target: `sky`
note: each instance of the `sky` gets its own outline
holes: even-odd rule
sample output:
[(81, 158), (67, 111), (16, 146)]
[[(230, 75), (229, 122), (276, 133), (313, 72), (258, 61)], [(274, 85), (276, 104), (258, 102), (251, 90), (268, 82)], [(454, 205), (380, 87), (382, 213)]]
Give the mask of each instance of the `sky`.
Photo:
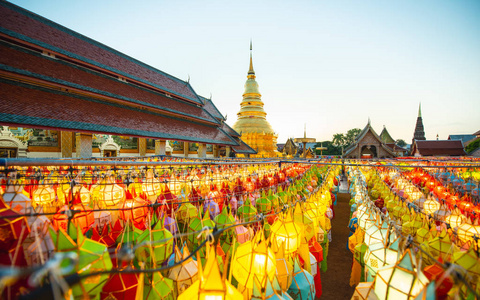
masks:
[(284, 143), (289, 137), (303, 137), (305, 124), (308, 136), (320, 141), (331, 140), (334, 133), (346, 133), (350, 128), (364, 128), (370, 118), (373, 127), (379, 135), (384, 125), (394, 139), (403, 139), (409, 144), (413, 136), (420, 101), (422, 108), (423, 122), (427, 139), (447, 139), (449, 134), (472, 134), (480, 129), (480, 0), (446, 0), (360, 1), (356, 0), (274, 1), (162, 1), (158, 0), (128, 1), (109, 1), (20, 0), (11, 2), (91, 38), (180, 79), (189, 81), (197, 94), (212, 99), (217, 107), (227, 118), (227, 123), (232, 127), (237, 119), (249, 65), (249, 43), (253, 40), (253, 62), (268, 121), (278, 136), (278, 143)]

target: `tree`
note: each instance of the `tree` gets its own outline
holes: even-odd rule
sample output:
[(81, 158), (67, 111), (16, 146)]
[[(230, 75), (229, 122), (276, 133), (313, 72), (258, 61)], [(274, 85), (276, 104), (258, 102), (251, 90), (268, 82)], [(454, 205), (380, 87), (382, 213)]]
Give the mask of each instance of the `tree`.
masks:
[(337, 147), (341, 147), (345, 145), (345, 137), (342, 133), (338, 133), (333, 135), (332, 144)]
[(350, 129), (345, 136), (345, 146), (347, 146), (347, 147), (355, 143), (355, 138), (360, 134), (361, 130), (362, 129), (357, 128), (353, 128), (355, 129)]
[(315, 146), (315, 148), (319, 147), (323, 147), (328, 148), (322, 151), (320, 150), (315, 150), (316, 155), (341, 155), (341, 147), (338, 147), (333, 144), (333, 142), (329, 141), (325, 141), (321, 142), (318, 142)]
[(404, 147), (408, 144), (402, 139), (397, 139), (395, 142), (395, 144), (401, 147)]

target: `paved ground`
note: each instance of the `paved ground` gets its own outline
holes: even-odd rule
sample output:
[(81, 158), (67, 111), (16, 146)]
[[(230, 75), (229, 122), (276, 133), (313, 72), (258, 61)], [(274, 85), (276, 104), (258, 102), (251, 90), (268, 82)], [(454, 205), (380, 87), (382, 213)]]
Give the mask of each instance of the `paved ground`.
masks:
[(349, 221), (349, 214), (350, 208), (348, 203), (350, 199), (350, 195), (347, 193), (339, 193), (337, 204), (335, 207), (335, 217), (332, 221), (332, 241), (330, 244), (328, 256), (327, 258), (328, 268), (326, 273), (322, 273), (322, 280), (323, 292), (321, 300), (336, 299), (351, 299), (355, 288), (349, 286), (352, 260), (352, 254), (346, 247), (346, 243), (348, 238), (349, 230), (347, 226)]

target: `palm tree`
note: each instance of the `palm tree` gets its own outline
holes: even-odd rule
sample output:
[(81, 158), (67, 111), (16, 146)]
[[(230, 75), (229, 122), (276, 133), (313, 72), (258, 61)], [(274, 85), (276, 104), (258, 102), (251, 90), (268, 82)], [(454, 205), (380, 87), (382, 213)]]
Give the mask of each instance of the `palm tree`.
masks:
[(338, 133), (333, 135), (332, 144), (335, 146), (340, 147), (344, 145), (346, 140), (345, 141), (345, 137), (342, 133)]

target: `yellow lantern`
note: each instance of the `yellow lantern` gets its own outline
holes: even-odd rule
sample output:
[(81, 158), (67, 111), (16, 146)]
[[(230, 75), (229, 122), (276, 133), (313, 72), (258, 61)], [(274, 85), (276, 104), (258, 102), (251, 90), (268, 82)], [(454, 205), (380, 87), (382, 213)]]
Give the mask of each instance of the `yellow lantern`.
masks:
[(226, 278), (226, 273), (222, 276), (221, 276), (215, 252), (212, 246), (209, 251), (209, 255), (203, 273), (200, 267), (198, 272), (201, 273), (198, 280), (194, 282), (191, 286), (178, 296), (178, 300), (192, 300), (196, 299), (215, 300), (242, 300), (243, 296)]
[(289, 260), (285, 258), (284, 251), (284, 247), (283, 243), (281, 243), (277, 252), (276, 253), (276, 276), (279, 284), (282, 290), (286, 292), (290, 286), (292, 282), (293, 278), (293, 265), (289, 261)]
[(435, 213), (436, 211), (440, 209), (440, 203), (437, 201), (431, 198), (428, 199), (428, 200), (424, 202), (424, 212), (429, 215), (431, 215)]
[(277, 250), (280, 242), (284, 243), (285, 251), (286, 254), (291, 254), (295, 252), (300, 246), (301, 242), (301, 238), (303, 234), (303, 226), (300, 224), (294, 222), (289, 212), (284, 215), (280, 215), (279, 219), (272, 225), (271, 229), (271, 233), (270, 237), (273, 249)]
[(99, 189), (99, 206), (103, 208), (103, 207), (110, 208), (115, 206), (121, 201), (125, 199), (125, 193), (124, 189), (115, 183), (110, 179), (102, 181), (101, 186)]
[(460, 225), (457, 230), (457, 235), (460, 240), (464, 243), (473, 242), (474, 240), (474, 236), (480, 237), (480, 225), (474, 225), (467, 223), (463, 223), (465, 224)]
[(458, 227), (464, 223), (466, 222), (466, 217), (462, 214), (454, 214), (446, 217), (446, 222), (451, 225), (449, 226), (453, 229)]
[(146, 179), (142, 186), (142, 191), (144, 192), (151, 203), (154, 203), (161, 192), (161, 185), (159, 181), (159, 180), (154, 177), (153, 169), (149, 169), (146, 174)]
[(378, 300), (378, 298), (375, 294), (374, 289), (374, 282), (361, 282), (355, 287), (355, 291), (351, 299), (360, 300)]
[(34, 191), (32, 197), (32, 206), (35, 208), (39, 206), (45, 207), (49, 206), (52, 207), (55, 200), (55, 192), (53, 188), (47, 185), (44, 185)]
[(248, 241), (238, 246), (233, 258), (231, 268), (231, 272), (239, 284), (238, 288), (245, 296), (250, 297), (253, 287), (253, 281), (255, 275), (262, 285), (263, 288), (266, 284), (267, 279), (272, 280), (275, 275), (276, 267), (276, 263), (275, 254), (272, 249), (268, 247), (263, 235), (263, 231), (260, 230), (252, 241)]

